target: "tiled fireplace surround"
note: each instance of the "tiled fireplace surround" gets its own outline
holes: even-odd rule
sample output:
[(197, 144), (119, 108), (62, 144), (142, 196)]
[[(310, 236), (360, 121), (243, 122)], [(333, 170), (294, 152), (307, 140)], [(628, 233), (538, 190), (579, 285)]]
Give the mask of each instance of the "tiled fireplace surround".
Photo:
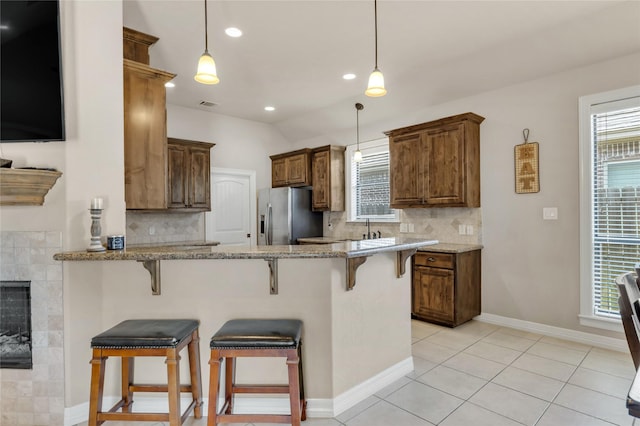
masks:
[(41, 426), (60, 425), (64, 424), (64, 385), (62, 263), (53, 260), (53, 254), (62, 250), (62, 233), (55, 231), (0, 231), (0, 280), (22, 280), (31, 281), (33, 369), (0, 369), (0, 426), (18, 425)]

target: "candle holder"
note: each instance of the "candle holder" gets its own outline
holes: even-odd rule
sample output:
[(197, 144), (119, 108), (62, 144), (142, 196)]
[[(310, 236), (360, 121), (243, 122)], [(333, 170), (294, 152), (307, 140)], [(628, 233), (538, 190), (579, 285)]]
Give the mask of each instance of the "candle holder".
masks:
[(91, 229), (91, 241), (90, 245), (87, 249), (88, 252), (101, 252), (106, 250), (104, 246), (101, 243), (101, 224), (100, 222), (102, 209), (95, 209), (91, 208), (90, 212), (92, 220)]

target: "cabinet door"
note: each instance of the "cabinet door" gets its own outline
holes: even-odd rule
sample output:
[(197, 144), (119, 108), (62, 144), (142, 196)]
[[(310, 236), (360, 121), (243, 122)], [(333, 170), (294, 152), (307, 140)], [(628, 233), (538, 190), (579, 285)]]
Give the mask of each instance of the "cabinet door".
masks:
[(422, 204), (423, 200), (422, 192), (423, 184), (421, 142), (421, 136), (419, 133), (390, 137), (389, 147), (390, 151), (390, 177), (391, 175), (390, 187), (391, 207), (400, 208), (411, 205)]
[(190, 156), (189, 181), (189, 206), (193, 208), (200, 208), (210, 210), (211, 205), (210, 198), (210, 153), (209, 149), (191, 148)]
[(279, 158), (281, 159), (272, 160), (272, 188), (287, 186), (287, 167), (285, 158)]
[(425, 203), (432, 205), (462, 206), (465, 202), (465, 160), (464, 156), (465, 134), (464, 124), (458, 124), (428, 131), (424, 135), (425, 140), (424, 161), (426, 161), (425, 198)]
[(168, 208), (186, 208), (189, 204), (188, 193), (189, 195), (188, 184), (188, 173), (187, 175), (189, 161), (188, 154), (188, 150), (185, 146), (169, 144), (168, 149), (168, 178), (169, 182), (168, 187)]
[(452, 324), (454, 320), (454, 271), (449, 269), (416, 267), (414, 270), (413, 297), (413, 314), (420, 317), (431, 320), (448, 324)]
[(318, 211), (329, 210), (330, 206), (331, 188), (330, 169), (331, 164), (330, 151), (320, 151), (314, 153), (312, 159), (312, 179), (313, 183), (312, 200), (312, 209)]
[(299, 154), (286, 158), (287, 180), (287, 184), (290, 186), (297, 186), (295, 185), (304, 186), (310, 183), (308, 179), (308, 156), (304, 154)]
[(127, 209), (166, 209), (166, 152), (165, 95), (164, 80), (143, 69), (134, 68), (124, 64), (124, 139), (125, 185), (125, 200)]

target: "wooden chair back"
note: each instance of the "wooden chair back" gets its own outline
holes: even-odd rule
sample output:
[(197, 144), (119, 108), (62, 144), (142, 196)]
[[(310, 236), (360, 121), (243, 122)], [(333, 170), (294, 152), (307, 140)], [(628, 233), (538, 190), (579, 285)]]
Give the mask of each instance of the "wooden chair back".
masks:
[(619, 307), (626, 338), (636, 371), (638, 371), (640, 364), (640, 289), (638, 285), (638, 274), (631, 272), (619, 276), (616, 280), (619, 293)]

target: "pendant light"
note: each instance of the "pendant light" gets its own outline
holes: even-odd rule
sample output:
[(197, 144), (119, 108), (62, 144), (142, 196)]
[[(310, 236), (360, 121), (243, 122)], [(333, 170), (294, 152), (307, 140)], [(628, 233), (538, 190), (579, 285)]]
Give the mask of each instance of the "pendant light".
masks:
[(384, 86), (384, 78), (382, 72), (378, 68), (378, 57), (377, 34), (377, 0), (374, 0), (374, 10), (375, 32), (375, 65), (374, 69), (369, 78), (368, 86), (364, 94), (370, 97), (379, 97), (384, 96), (387, 92)]
[(198, 64), (197, 73), (194, 78), (197, 82), (210, 85), (219, 83), (219, 78), (217, 77), (215, 61), (208, 51), (208, 39), (207, 6), (207, 0), (204, 0), (205, 8), (205, 50), (199, 60)]
[(357, 144), (357, 148), (355, 152), (354, 151), (354, 156), (353, 158), (356, 163), (360, 163), (363, 159), (361, 151), (359, 149), (359, 111), (363, 109), (364, 107), (361, 103), (357, 103), (355, 104), (356, 112), (356, 126)]

